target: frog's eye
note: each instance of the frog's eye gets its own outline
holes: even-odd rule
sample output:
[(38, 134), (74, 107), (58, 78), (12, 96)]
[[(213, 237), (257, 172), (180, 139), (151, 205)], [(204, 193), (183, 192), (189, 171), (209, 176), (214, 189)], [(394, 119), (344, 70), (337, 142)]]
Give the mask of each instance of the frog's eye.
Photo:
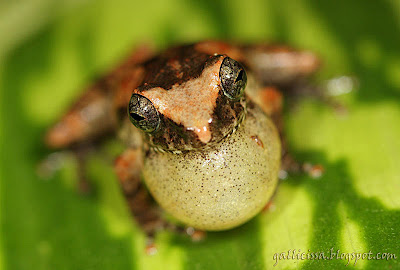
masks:
[(245, 71), (241, 64), (229, 57), (226, 57), (223, 61), (220, 68), (220, 77), (224, 94), (230, 99), (234, 100), (240, 98), (243, 94), (244, 90), (247, 80), (247, 76)]
[(160, 117), (158, 112), (150, 100), (143, 96), (138, 94), (133, 94), (130, 100), (128, 111), (131, 122), (138, 128), (148, 133), (156, 131), (158, 129), (160, 122)]

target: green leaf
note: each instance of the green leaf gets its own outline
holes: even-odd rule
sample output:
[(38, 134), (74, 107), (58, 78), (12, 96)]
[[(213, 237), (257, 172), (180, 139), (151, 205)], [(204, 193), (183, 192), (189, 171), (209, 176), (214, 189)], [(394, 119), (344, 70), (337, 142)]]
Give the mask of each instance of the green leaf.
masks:
[[(400, 169), (400, 6), (398, 1), (321, 1), (315, 0), (285, 1), (168, 1), (128, 3), (106, 0), (67, 4), (44, 0), (36, 3), (22, 2), (18, 5), (5, 2), (0, 4), (9, 13), (1, 12), (0, 28), (3, 32), (0, 39), (0, 222), (0, 269), (309, 269), (400, 269)], [(95, 180), (96, 196), (84, 197), (75, 192), (75, 160), (67, 158), (63, 169), (46, 182), (36, 174), (37, 165), (48, 153), (42, 142), (43, 132), (67, 107), (89, 81), (115, 64), (135, 45), (150, 41), (160, 47), (179, 42), (193, 41), (206, 38), (224, 38), (243, 41), (279, 41), (316, 51), (325, 64), (317, 79), (321, 81), (343, 75), (354, 75), (360, 83), (358, 90), (337, 99), (349, 109), (347, 114), (339, 114), (327, 105), (315, 100), (305, 100), (285, 114), (285, 126), (290, 148), (297, 159), (323, 165), (326, 171), (321, 178), (313, 179), (306, 175), (293, 175), (281, 182), (270, 210), (235, 230), (208, 234), (204, 242), (193, 243), (185, 237), (168, 232), (158, 234), (156, 241), (159, 252), (152, 257), (145, 254), (145, 237), (129, 215), (108, 158), (96, 153), (92, 158), (88, 168), (90, 179)], [(329, 251), (345, 253), (392, 253), (398, 259), (386, 260), (351, 259), (349, 265), (346, 258), (327, 260), (282, 258), (283, 254), (320, 253), (330, 256)]]

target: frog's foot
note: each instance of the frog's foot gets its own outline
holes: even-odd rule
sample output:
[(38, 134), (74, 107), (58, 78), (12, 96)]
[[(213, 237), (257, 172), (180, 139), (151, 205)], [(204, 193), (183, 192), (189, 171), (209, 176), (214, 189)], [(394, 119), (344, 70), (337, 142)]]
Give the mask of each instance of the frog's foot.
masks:
[(162, 211), (153, 201), (150, 195), (144, 185), (141, 182), (138, 187), (135, 191), (128, 193), (124, 191), (124, 194), (131, 212), (136, 222), (142, 229), (150, 240), (156, 235), (156, 233), (170, 226), (168, 222), (162, 217)]
[(282, 158), (281, 165), (281, 169), (279, 173), (279, 179), (283, 180), (287, 178), (288, 174), (295, 173), (305, 173), (309, 175), (310, 177), (315, 179), (319, 178), (323, 175), (324, 171), (324, 167), (320, 164), (312, 164), (309, 162), (305, 162), (303, 163), (296, 160), (288, 153), (286, 153)]
[(316, 179), (320, 178), (323, 174), (325, 170), (323, 166), (320, 164), (312, 164), (307, 162), (305, 163), (304, 163), (302, 168), (304, 172), (305, 172), (311, 177), (315, 179)]
[(145, 250), (146, 255), (152, 256), (156, 254), (157, 254), (158, 250), (153, 238), (148, 238), (147, 241), (146, 245)]
[(342, 96), (352, 92), (358, 90), (359, 86), (358, 78), (351, 76), (341, 75), (343, 76), (334, 77), (332, 78), (317, 84), (313, 84), (307, 81), (302, 81), (295, 85), (289, 86), (283, 89), (283, 94), (285, 98), (285, 101), (288, 101), (289, 109), (294, 109), (299, 102), (298, 101), (304, 98), (312, 98), (322, 103), (332, 109), (339, 116), (348, 114), (348, 109), (342, 102), (337, 99), (338, 96)]
[(142, 183), (140, 183), (136, 192), (129, 194), (125, 193), (128, 204), (136, 222), (137, 222), (147, 236), (147, 241), (146, 254), (152, 254), (157, 249), (154, 243), (154, 238), (157, 233), (161, 231), (166, 231), (190, 237), (193, 242), (197, 242), (201, 241), (206, 237), (206, 233), (203, 231), (195, 229), (192, 227), (184, 227), (168, 221), (163, 217), (163, 212), (154, 202), (148, 191)]
[[(187, 228), (172, 226), (171, 228), (170, 225), (167, 229), (171, 230), (178, 233), (188, 235), (191, 239), (194, 242), (198, 242), (203, 241), (206, 237), (206, 233), (205, 231), (197, 230), (192, 227), (187, 227)], [(147, 240), (145, 249), (145, 253), (150, 256), (157, 254), (158, 250), (158, 249), (153, 237), (148, 237)]]
[(44, 180), (48, 180), (54, 176), (56, 172), (57, 172), (62, 168), (65, 166), (66, 161), (69, 157), (70, 156), (70, 152), (65, 150), (63, 151), (53, 152), (47, 155), (44, 159), (40, 161), (38, 165), (37, 164), (36, 172), (39, 177)]
[(185, 231), (188, 236), (190, 237), (193, 242), (198, 242), (203, 241), (206, 237), (206, 231), (198, 230), (192, 227), (186, 227)]
[(67, 160), (75, 159), (76, 161), (78, 181), (76, 186), (78, 193), (85, 195), (89, 195), (93, 193), (94, 189), (92, 183), (88, 179), (86, 175), (86, 168), (87, 158), (90, 152), (92, 151), (91, 146), (85, 144), (66, 150), (51, 153), (43, 160), (38, 164), (37, 169), (37, 173), (39, 177), (45, 180), (52, 178), (56, 172), (60, 170), (70, 161)]
[(274, 212), (276, 210), (276, 206), (272, 199), (264, 206), (263, 210), (262, 208), (262, 213), (270, 212)]
[(353, 76), (341, 75), (343, 76), (338, 76), (330, 79), (326, 81), (322, 84), (321, 88), (324, 93), (323, 97), (325, 97), (323, 101), (329, 105), (330, 107), (334, 109), (337, 114), (342, 115), (346, 115), (348, 112), (348, 108), (344, 105), (335, 99), (337, 96), (341, 96), (357, 90), (359, 89), (359, 82), (357, 77)]
[[(284, 154), (282, 155), (281, 164), (281, 169), (279, 173), (279, 178), (283, 180), (287, 178), (288, 174), (293, 173), (298, 173), (302, 171), (303, 165), (300, 161), (295, 160), (293, 157), (290, 153), (288, 153), (287, 149), (283, 148), (283, 150)], [(283, 142), (282, 146), (284, 147), (285, 145)]]

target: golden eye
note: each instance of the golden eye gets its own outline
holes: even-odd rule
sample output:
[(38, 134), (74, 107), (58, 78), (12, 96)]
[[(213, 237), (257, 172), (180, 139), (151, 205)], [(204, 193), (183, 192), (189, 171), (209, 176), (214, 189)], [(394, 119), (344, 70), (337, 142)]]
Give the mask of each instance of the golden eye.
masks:
[(223, 61), (221, 65), (220, 72), (220, 77), (223, 90), (224, 94), (230, 99), (235, 100), (240, 98), (243, 94), (247, 81), (247, 76), (245, 71), (241, 64), (230, 57), (226, 57)]
[(130, 120), (136, 127), (148, 133), (154, 132), (158, 129), (160, 122), (160, 117), (158, 112), (150, 100), (143, 96), (138, 94), (133, 94), (130, 100), (128, 108), (128, 112)]

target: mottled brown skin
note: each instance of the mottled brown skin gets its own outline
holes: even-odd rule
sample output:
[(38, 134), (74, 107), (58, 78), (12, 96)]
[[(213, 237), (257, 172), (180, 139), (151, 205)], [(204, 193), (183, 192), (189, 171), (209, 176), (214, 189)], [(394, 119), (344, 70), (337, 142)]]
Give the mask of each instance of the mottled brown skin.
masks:
[[(196, 106), (204, 106), (198, 103), (203, 103), (207, 100), (200, 100), (196, 97), (200, 96), (195, 87), (185, 87), (185, 89), (193, 90), (188, 95), (192, 96), (193, 100), (187, 100), (179, 102), (172, 100), (174, 107), (172, 112), (163, 111), (162, 115), (160, 132), (151, 134), (148, 138), (149, 142), (154, 146), (166, 151), (180, 151), (203, 147), (219, 141), (234, 127), (243, 115), (244, 108), (243, 103), (230, 101), (223, 99), (224, 95), (220, 89), (216, 93), (208, 98), (215, 99), (211, 105), (214, 111), (212, 116), (210, 116), (213, 120), (207, 128), (210, 133), (206, 138), (200, 136), (176, 119), (176, 116), (180, 115)], [(223, 55), (208, 54), (198, 51), (192, 46), (184, 46), (168, 50), (163, 54), (144, 63), (143, 66), (148, 72), (144, 79), (144, 83), (132, 92), (137, 93), (147, 97), (151, 100), (155, 99), (154, 95), (171, 95), (171, 92), (179, 92), (175, 95), (182, 96), (180, 86), (186, 85), (196, 80), (200, 80), (202, 75), (203, 71), (216, 64), (217, 71), (224, 57)], [(191, 116), (186, 118), (195, 118), (202, 121), (201, 116), (196, 116), (197, 111), (193, 111)], [(158, 92), (152, 95), (148, 93), (155, 91)], [(226, 122), (225, 119), (233, 119)], [(184, 133), (186, 136), (179, 135)]]
[[(168, 49), (156, 56), (142, 47), (120, 66), (93, 84), (60, 120), (46, 134), (45, 141), (48, 146), (55, 149), (72, 147), (100, 139), (110, 133), (118, 134), (129, 147), (115, 162), (115, 169), (129, 206), (138, 223), (150, 234), (168, 225), (160, 217), (160, 210), (152, 204), (148, 193), (140, 181), (140, 174), (143, 163), (143, 150), (155, 147), (162, 151), (183, 151), (208, 147), (226, 137), (240, 123), (245, 107), (244, 99), (250, 98), (260, 106), (274, 121), (283, 139), (281, 111), (282, 107), (282, 95), (280, 89), (286, 90), (295, 87), (297, 82), (302, 81), (316, 71), (319, 66), (319, 60), (310, 52), (296, 50), (286, 46), (270, 45), (239, 45), (218, 41), (207, 41), (189, 45), (180, 46)], [(205, 132), (193, 128), (192, 132), (185, 123), (176, 122), (176, 111), (169, 116), (167, 111), (161, 114), (162, 132), (146, 135), (144, 139), (145, 147), (140, 147), (142, 143), (141, 139), (135, 140), (137, 131), (127, 120), (126, 109), (133, 92), (151, 97), (151, 93), (159, 94), (168, 91), (181, 91), (179, 87), (189, 83), (200, 84), (200, 80), (196, 81), (208, 68), (211, 75), (217, 69), (219, 64), (227, 55), (241, 63), (249, 74), (253, 74), (252, 80), (249, 79), (248, 84), (256, 84), (252, 88), (258, 90), (242, 96), (243, 101), (235, 102), (225, 99), (221, 90), (215, 92), (213, 104), (211, 104), (213, 121), (208, 124)], [(189, 110), (191, 105), (181, 103), (176, 105), (175, 110)], [(255, 134), (252, 139), (261, 147), (265, 147)], [(283, 154), (283, 165), (291, 163), (284, 160), (289, 156)], [(204, 116), (197, 116), (200, 122), (204, 123)], [(286, 153), (285, 141), (283, 140), (283, 151)], [(186, 135), (176, 137), (180, 132)], [(194, 91), (192, 95), (199, 94)]]

